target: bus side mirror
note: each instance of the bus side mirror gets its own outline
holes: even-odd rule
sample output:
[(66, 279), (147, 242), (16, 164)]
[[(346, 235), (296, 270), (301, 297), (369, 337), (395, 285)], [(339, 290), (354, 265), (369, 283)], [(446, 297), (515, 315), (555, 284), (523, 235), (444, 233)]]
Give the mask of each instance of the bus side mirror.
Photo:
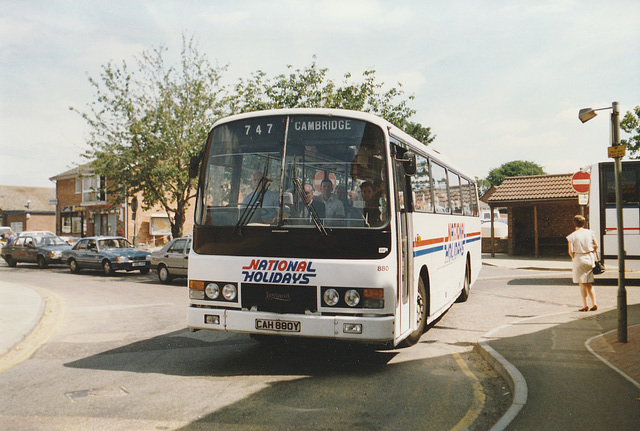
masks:
[(417, 163), (416, 156), (414, 153), (407, 151), (402, 158), (396, 158), (396, 160), (402, 162), (404, 167), (405, 175), (412, 176), (416, 174), (417, 170)]
[(202, 151), (196, 156), (192, 156), (190, 160), (189, 171), (189, 177), (193, 179), (197, 177), (198, 176), (199, 166), (201, 162), (203, 155), (203, 151)]

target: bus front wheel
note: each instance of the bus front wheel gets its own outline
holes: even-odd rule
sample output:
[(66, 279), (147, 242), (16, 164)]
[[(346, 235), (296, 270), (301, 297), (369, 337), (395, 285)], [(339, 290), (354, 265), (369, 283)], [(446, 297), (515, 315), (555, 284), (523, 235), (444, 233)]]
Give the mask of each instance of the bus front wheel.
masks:
[(425, 330), (427, 315), (427, 298), (425, 286), (421, 276), (419, 280), (416, 301), (416, 311), (417, 313), (416, 330), (407, 337), (401, 344), (402, 346), (407, 347), (416, 344), (420, 339)]

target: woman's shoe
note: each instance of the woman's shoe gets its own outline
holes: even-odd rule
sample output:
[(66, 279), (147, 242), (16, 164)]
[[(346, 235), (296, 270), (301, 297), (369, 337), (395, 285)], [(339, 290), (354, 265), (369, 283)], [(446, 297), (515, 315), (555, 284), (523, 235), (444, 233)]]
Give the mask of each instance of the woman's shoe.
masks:
[(577, 311), (584, 312), (589, 311), (589, 307), (587, 306), (586, 306), (582, 308)]
[(595, 305), (588, 310), (590, 311), (595, 311), (599, 308), (597, 307), (599, 306)]

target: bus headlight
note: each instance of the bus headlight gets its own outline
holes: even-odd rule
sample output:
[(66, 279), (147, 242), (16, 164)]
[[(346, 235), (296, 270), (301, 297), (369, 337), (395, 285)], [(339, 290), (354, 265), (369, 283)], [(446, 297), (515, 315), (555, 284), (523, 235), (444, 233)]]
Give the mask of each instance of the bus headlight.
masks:
[(354, 307), (358, 305), (360, 301), (360, 295), (357, 290), (351, 289), (345, 293), (345, 297), (344, 298), (347, 305), (351, 307)]
[(330, 306), (335, 306), (339, 301), (339, 295), (338, 293), (335, 289), (332, 288), (325, 290), (323, 296), (324, 303)]
[(208, 283), (205, 289), (205, 293), (208, 298), (213, 300), (218, 298), (219, 296), (221, 291), (219, 285), (215, 283)]
[(231, 284), (225, 284), (225, 285), (222, 290), (222, 294), (224, 298), (228, 301), (232, 301), (236, 299), (237, 295), (237, 289), (235, 285)]

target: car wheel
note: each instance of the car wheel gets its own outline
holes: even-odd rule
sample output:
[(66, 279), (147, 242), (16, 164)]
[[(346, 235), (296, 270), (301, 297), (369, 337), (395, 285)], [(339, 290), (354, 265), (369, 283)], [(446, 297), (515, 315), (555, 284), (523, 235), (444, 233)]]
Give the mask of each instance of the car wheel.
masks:
[(6, 256), (5, 259), (6, 263), (7, 261), (8, 266), (12, 267), (16, 267), (17, 263), (17, 261), (10, 256)]
[(38, 255), (37, 260), (37, 264), (40, 269), (42, 269), (47, 268), (47, 263), (43, 255)]
[(109, 260), (105, 260), (103, 263), (103, 273), (108, 276), (113, 274), (114, 272), (113, 266)]
[(75, 259), (70, 259), (68, 263), (71, 272), (76, 274), (80, 272), (80, 268)]
[(168, 270), (165, 265), (160, 265), (157, 270), (158, 274), (159, 281), (163, 283), (167, 283), (171, 281), (171, 276)]

